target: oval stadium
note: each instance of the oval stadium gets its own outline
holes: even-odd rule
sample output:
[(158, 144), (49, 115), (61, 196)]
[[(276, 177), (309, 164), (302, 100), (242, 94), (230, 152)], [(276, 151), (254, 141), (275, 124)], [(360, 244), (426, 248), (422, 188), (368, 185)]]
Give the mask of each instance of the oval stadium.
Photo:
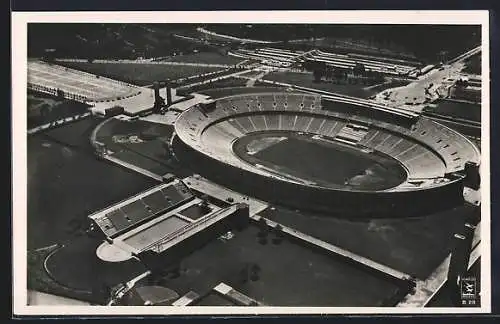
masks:
[(257, 93), (233, 95), (195, 106), (181, 114), (175, 125), (174, 148), (179, 159), (194, 165), (195, 170), (228, 186), (262, 198), (291, 205), (300, 208), (328, 211), (340, 216), (384, 216), (413, 215), (434, 209), (449, 207), (463, 199), (462, 172), (466, 162), (479, 163), (479, 150), (467, 138), (445, 126), (427, 118), (360, 100), (340, 97), (326, 99), (318, 95), (291, 92)]

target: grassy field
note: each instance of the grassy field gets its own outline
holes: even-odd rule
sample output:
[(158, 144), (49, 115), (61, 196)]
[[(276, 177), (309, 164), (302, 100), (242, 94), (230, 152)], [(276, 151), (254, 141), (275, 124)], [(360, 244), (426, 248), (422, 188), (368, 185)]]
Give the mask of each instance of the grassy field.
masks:
[(382, 84), (378, 87), (372, 87), (368, 88), (369, 85), (359, 84), (347, 84), (342, 80), (342, 84), (338, 84), (330, 82), (322, 82), (316, 83), (314, 81), (312, 73), (288, 72), (272, 72), (264, 77), (265, 80), (275, 81), (280, 82), (326, 91), (362, 98), (367, 98), (388, 88), (400, 86), (400, 82), (389, 83), (383, 86)]
[(241, 76), (250, 77), (255, 77), (263, 73), (260, 71), (251, 70), (245, 73), (241, 74)]
[(215, 67), (211, 67), (184, 65), (143, 64), (137, 63), (99, 63), (77, 62), (65, 62), (65, 66), (95, 74), (100, 75), (118, 80), (141, 86), (149, 85), (156, 81), (169, 79), (174, 80), (205, 73), (221, 70), (221, 68)]
[(424, 111), (428, 112), (432, 112), (440, 115), (449, 116), (454, 118), (458, 118), (477, 122), (481, 122), (481, 105), (477, 104), (455, 101), (443, 99), (437, 99), (432, 106), (425, 107)]
[[(258, 239), (259, 228), (252, 225), (240, 232), (236, 231), (234, 237), (227, 241), (215, 239), (185, 258), (181, 264), (180, 276), (167, 281), (169, 287), (182, 295), (192, 290), (202, 295), (221, 282), (228, 284), (243, 293), (267, 305), (288, 306), (378, 306), (395, 293), (398, 287), (394, 284), (320, 251), (316, 251), (297, 242), (286, 238), (279, 243), (272, 241), (273, 233), (265, 242)], [(256, 276), (247, 276), (247, 270), (255, 266), (259, 269)], [(342, 294), (332, 293), (332, 286)]]
[(55, 245), (45, 249), (29, 251), (27, 257), (27, 285), (28, 289), (34, 290), (75, 299), (98, 303), (102, 301), (94, 300), (90, 289), (76, 290), (63, 286), (53, 279), (44, 269), (44, 261), (49, 255), (56, 252), (61, 247)]
[(467, 60), (466, 61), (466, 66), (462, 71), (466, 73), (481, 75), (481, 54), (478, 54), (471, 57)]
[[(361, 190), (380, 190), (393, 187), (401, 183), (404, 179), (404, 172), (393, 162), (381, 157), (377, 161), (374, 156), (361, 153), (351, 148), (338, 145), (318, 143), (299, 137), (289, 137), (289, 138), (264, 149), (253, 155), (261, 163), (278, 171), (330, 187), (350, 187)], [(288, 152), (295, 152), (295, 158), (290, 160)], [(350, 181), (347, 186), (344, 181)]]
[(101, 241), (83, 236), (74, 239), (53, 255), (46, 262), (48, 271), (59, 283), (69, 288), (76, 290), (93, 290), (104, 285), (114, 286), (120, 283), (131, 279), (147, 270), (139, 261), (134, 260), (134, 259), (118, 263), (106, 262), (99, 259), (95, 252)]
[(28, 91), (27, 100), (27, 106), (28, 110), (27, 117), (27, 124), (28, 128), (32, 128), (38, 126), (64, 118), (80, 114), (87, 112), (89, 106), (85, 104), (40, 93), (31, 91)]
[(242, 59), (220, 54), (212, 52), (200, 52), (196, 53), (174, 56), (176, 57), (170, 57), (166, 59), (162, 60), (163, 61), (194, 63), (217, 64), (234, 65), (242, 61)]
[(207, 89), (200, 92), (213, 98), (221, 98), (227, 96), (241, 94), (261, 92), (281, 92), (285, 89), (276, 86), (272, 87), (268, 85), (266, 88), (260, 85), (253, 87), (235, 87), (219, 88)]
[[(104, 124), (97, 134), (97, 140), (103, 143), (114, 152), (113, 156), (147, 170), (153, 173), (161, 176), (169, 172), (175, 172), (182, 176), (190, 175), (190, 171), (183, 169), (169, 153), (165, 150), (164, 143), (168, 141), (173, 132), (173, 126), (149, 122), (140, 120), (132, 122), (123, 121), (118, 119), (112, 119)], [(128, 140), (136, 136), (140, 141), (135, 143)], [(120, 139), (119, 138), (123, 139), (123, 143)]]
[(28, 223), (28, 248), (33, 249), (73, 239), (73, 227), (72, 223), (84, 220), (88, 214), (152, 186), (157, 182), (137, 174), (96, 159), (89, 142), (89, 134), (96, 124), (92, 119), (88, 119), (28, 137), (28, 181), (27, 185), (28, 193), (27, 211)]
[(208, 91), (209, 94), (211, 90), (215, 89), (235, 87), (244, 87), (248, 81), (245, 79), (233, 77), (228, 77), (230, 78), (226, 78), (208, 83), (188, 88), (186, 88), (187, 91), (200, 93), (205, 94), (205, 91)]
[(338, 246), (396, 269), (423, 279), (427, 278), (430, 274), (444, 259), (448, 254), (453, 245), (453, 235), (463, 226), (464, 218), (472, 213), (471, 207), (458, 207), (448, 211), (416, 218), (404, 218), (405, 214), (396, 219), (378, 219), (362, 221), (352, 221), (295, 211), (278, 207), (274, 209), (266, 209), (261, 215)]

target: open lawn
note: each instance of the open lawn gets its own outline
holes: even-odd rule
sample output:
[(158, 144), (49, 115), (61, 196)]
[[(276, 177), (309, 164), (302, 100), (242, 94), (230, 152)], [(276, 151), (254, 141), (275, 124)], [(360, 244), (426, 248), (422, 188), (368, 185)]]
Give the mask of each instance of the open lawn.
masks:
[(316, 83), (314, 80), (312, 73), (290, 72), (272, 72), (264, 77), (265, 80), (276, 81), (320, 90), (362, 98), (367, 98), (380, 92), (387, 88), (401, 86), (401, 82), (396, 81), (384, 84), (380, 84), (380, 86), (366, 85), (361, 83), (357, 84), (349, 84), (345, 81), (340, 81), (340, 84), (336, 83), (323, 81)]
[(442, 99), (438, 100), (434, 101), (432, 105), (425, 108), (424, 107), (424, 111), (434, 113), (440, 115), (463, 119), (477, 122), (481, 122), (481, 104), (476, 104), (458, 101)]
[(65, 62), (64, 65), (72, 68), (107, 77), (141, 86), (149, 85), (156, 81), (169, 79), (174, 80), (215, 71), (222, 70), (218, 67), (213, 67), (186, 65), (171, 65), (147, 63), (99, 63), (77, 62)]
[(465, 68), (462, 71), (466, 73), (481, 75), (481, 54), (478, 54), (471, 57), (467, 60), (466, 59), (466, 64)]
[(403, 215), (396, 219), (378, 219), (353, 221), (298, 211), (278, 207), (274, 209), (269, 208), (259, 214), (262, 216), (291, 227), (315, 237), (391, 267), (422, 279), (427, 278), (430, 274), (443, 260), (450, 252), (453, 245), (453, 234), (460, 230), (463, 225), (464, 219), (473, 213), (473, 207), (461, 207), (431, 215), (427, 215), (416, 218), (407, 218)]
[(285, 88), (275, 87), (270, 86), (266, 87), (260, 85), (255, 87), (235, 87), (217, 88), (207, 89), (199, 92), (214, 98), (221, 98), (226, 96), (242, 94), (250, 93), (265, 92), (282, 92)]
[(103, 261), (98, 258), (96, 254), (96, 249), (102, 242), (101, 240), (89, 238), (85, 236), (76, 238), (59, 250), (46, 261), (47, 269), (56, 281), (65, 286), (77, 290), (92, 290), (107, 285), (111, 287), (131, 279), (143, 273), (147, 269), (139, 262), (134, 259), (117, 263)]
[(99, 130), (96, 137), (97, 141), (104, 143), (110, 150), (114, 152), (113, 157), (115, 157), (161, 176), (169, 172), (176, 172), (180, 176), (188, 176), (190, 172), (182, 168), (164, 147), (164, 143), (168, 142), (173, 132), (173, 126), (169, 125), (155, 123), (139, 120), (131, 122), (117, 119), (111, 119), (104, 124)]
[(88, 111), (88, 105), (70, 100), (58, 98), (50, 95), (31, 91), (28, 91), (27, 102), (28, 113), (27, 114), (28, 118), (27, 123), (28, 128), (32, 128), (38, 126), (67, 117), (82, 114)]
[(215, 89), (225, 88), (238, 87), (244, 87), (248, 81), (245, 79), (233, 77), (229, 77), (211, 82), (191, 87), (185, 89), (189, 92), (195, 92), (205, 94), (208, 90), (208, 94)]
[(190, 63), (198, 63), (213, 64), (217, 64), (234, 65), (242, 61), (242, 59), (229, 56), (217, 53), (211, 52), (201, 52), (197, 53), (179, 55), (172, 57), (167, 58), (161, 61), (181, 62)]
[[(165, 280), (166, 285), (181, 295), (191, 290), (203, 295), (222, 281), (246, 295), (268, 305), (285, 306), (378, 306), (398, 292), (398, 285), (329, 255), (306, 246), (302, 243), (286, 238), (277, 244), (273, 241), (274, 233), (264, 242), (259, 240), (257, 235), (260, 229), (252, 225), (240, 232), (236, 231), (232, 239), (225, 241), (215, 239), (185, 258), (181, 263), (180, 277)], [(247, 269), (257, 268), (255, 276)], [(332, 289), (343, 293), (332, 293)], [(219, 300), (214, 304), (220, 304)]]
[(28, 230), (27, 235), (29, 249), (37, 248), (72, 239), (74, 227), (91, 213), (148, 188), (156, 184), (156, 182), (143, 176), (105, 162), (97, 160), (89, 143), (89, 135), (96, 123), (91, 119), (87, 119), (28, 137), (28, 176), (27, 191), (28, 195), (27, 208)]

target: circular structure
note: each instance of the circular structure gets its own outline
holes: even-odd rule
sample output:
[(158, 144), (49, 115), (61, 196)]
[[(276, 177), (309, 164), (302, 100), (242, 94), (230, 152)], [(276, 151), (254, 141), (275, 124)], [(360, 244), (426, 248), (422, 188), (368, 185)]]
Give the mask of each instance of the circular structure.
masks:
[(378, 105), (359, 99), (340, 97), (328, 100), (316, 95), (287, 92), (237, 95), (221, 98), (214, 102), (195, 106), (181, 114), (175, 124), (176, 135), (172, 143), (178, 157), (195, 167), (196, 171), (229, 187), (271, 201), (344, 215), (371, 216), (395, 216), (416, 215), (433, 208), (448, 207), (463, 201), (463, 170), (466, 162), (479, 163), (479, 152), (475, 145), (462, 135), (428, 118)]
[(99, 259), (108, 262), (121, 262), (129, 260), (132, 258), (132, 253), (125, 251), (114, 245), (107, 242), (103, 242), (102, 244), (97, 247), (96, 253)]
[(124, 297), (123, 302), (130, 306), (154, 305), (157, 306), (170, 306), (172, 302), (179, 298), (179, 294), (175, 291), (171, 289), (161, 286), (140, 286), (129, 291)]

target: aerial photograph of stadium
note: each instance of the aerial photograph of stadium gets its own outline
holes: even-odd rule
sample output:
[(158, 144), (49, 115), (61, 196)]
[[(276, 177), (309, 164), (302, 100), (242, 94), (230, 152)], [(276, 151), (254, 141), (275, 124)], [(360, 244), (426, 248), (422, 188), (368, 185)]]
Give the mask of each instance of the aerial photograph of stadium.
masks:
[(27, 305), (175, 306), (412, 307), (422, 308), (481, 307), (481, 153), (482, 25), (369, 24), (85, 23), (28, 23), (27, 29)]

